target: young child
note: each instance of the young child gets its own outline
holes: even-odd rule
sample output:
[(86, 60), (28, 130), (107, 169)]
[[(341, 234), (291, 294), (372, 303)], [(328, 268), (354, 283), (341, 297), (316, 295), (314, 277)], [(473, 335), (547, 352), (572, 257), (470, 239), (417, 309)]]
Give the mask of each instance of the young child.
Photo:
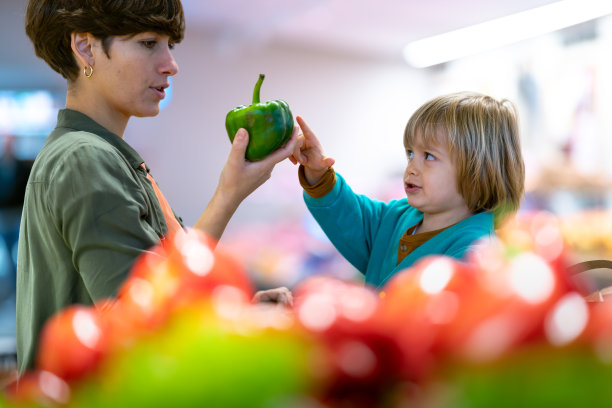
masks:
[(297, 143), (291, 161), (300, 163), (299, 177), (307, 207), (339, 252), (364, 275), (366, 283), (380, 288), (396, 273), (412, 265), (423, 256), (439, 254), (462, 259), (478, 240), (495, 235), (495, 222), (503, 213), (517, 211), (524, 191), (524, 165), (521, 152), (516, 109), (508, 100), (498, 101), (483, 94), (463, 92), (440, 96), (424, 104), (412, 115), (405, 129), (404, 144), (408, 162), (403, 179), (406, 198), (384, 203), (353, 192), (345, 181), (332, 167), (334, 159), (325, 156), (317, 137), (301, 117), (296, 117), (303, 133)]

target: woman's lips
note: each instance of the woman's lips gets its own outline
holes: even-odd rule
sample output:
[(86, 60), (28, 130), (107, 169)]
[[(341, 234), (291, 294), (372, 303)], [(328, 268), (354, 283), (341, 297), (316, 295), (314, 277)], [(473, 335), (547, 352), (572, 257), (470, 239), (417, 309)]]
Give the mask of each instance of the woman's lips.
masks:
[(150, 89), (155, 93), (160, 100), (165, 98), (165, 92), (164, 88), (159, 88), (151, 87)]

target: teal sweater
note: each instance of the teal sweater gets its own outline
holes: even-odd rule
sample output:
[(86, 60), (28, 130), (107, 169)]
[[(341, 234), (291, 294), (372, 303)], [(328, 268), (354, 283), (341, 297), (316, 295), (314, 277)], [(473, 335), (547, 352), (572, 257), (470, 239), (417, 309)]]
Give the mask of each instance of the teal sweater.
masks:
[(313, 198), (304, 191), (304, 200), (309, 210), (338, 251), (358, 270), (365, 275), (365, 282), (380, 289), (394, 274), (413, 265), (418, 260), (429, 255), (444, 255), (461, 260), (479, 239), (494, 236), (493, 214), (486, 212), (478, 213), (444, 230), (417, 248), (397, 264), (399, 239), (405, 234), (407, 229), (421, 221), (424, 214), (408, 204), (406, 199), (394, 200), (387, 203), (374, 200), (362, 195), (355, 194), (341, 176), (337, 173), (337, 180), (332, 190), (321, 198)]

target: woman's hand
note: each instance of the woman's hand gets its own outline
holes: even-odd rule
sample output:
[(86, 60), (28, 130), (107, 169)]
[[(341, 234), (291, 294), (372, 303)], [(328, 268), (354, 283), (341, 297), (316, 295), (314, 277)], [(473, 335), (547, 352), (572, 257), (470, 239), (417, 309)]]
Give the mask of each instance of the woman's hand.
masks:
[(293, 307), (293, 296), (291, 292), (288, 288), (284, 287), (280, 287), (278, 288), (264, 290), (256, 292), (252, 300), (253, 303), (269, 303), (274, 304), (285, 307)]
[(202, 230), (217, 240), (219, 240), (227, 224), (242, 201), (255, 190), (270, 178), (272, 171), (276, 164), (291, 156), (294, 151), (297, 140), (298, 127), (295, 126), (291, 138), (281, 147), (262, 160), (254, 162), (246, 161), (245, 154), (249, 139), (248, 132), (244, 129), (239, 129), (234, 138), (228, 158), (221, 172), (216, 191), (201, 217), (196, 223), (194, 227)]
[(328, 157), (324, 155), (322, 147), (314, 132), (311, 130), (302, 117), (297, 116), (297, 121), (302, 131), (299, 136), (292, 155), (289, 159), (295, 164), (299, 163), (304, 166), (304, 173), (309, 184), (312, 185), (316, 184), (321, 178), (336, 161), (332, 158)]
[(276, 164), (291, 156), (294, 150), (297, 139), (298, 127), (294, 125), (294, 129), (290, 139), (280, 148), (273, 152), (263, 160), (252, 162), (246, 160), (245, 155), (249, 140), (248, 132), (244, 129), (239, 129), (234, 139), (228, 159), (221, 173), (218, 188), (223, 190), (239, 203), (270, 178), (272, 171)]

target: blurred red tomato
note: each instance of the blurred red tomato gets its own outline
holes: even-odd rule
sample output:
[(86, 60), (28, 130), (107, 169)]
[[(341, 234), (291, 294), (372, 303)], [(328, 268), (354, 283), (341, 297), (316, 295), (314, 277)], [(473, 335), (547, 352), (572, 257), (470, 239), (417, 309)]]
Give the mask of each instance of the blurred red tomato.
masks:
[(574, 281), (568, 271), (567, 256), (557, 217), (547, 213), (538, 212), (519, 215), (499, 230), (500, 238), (480, 247), (471, 253), (469, 261), (474, 265), (480, 283), (487, 291), (495, 293), (504, 299), (503, 307), (484, 324), (480, 335), (484, 343), (487, 330), (499, 337), (499, 345), (505, 344), (509, 347), (523, 341), (550, 341), (550, 331), (546, 327), (551, 312), (567, 295), (581, 292), (578, 282)]
[[(254, 287), (242, 265), (216, 245), (212, 239), (201, 231), (194, 229), (181, 231), (164, 242), (164, 252), (161, 262), (153, 261), (155, 273), (164, 276), (159, 284), (164, 284), (166, 292), (173, 292), (174, 301), (182, 302), (192, 298), (208, 297), (220, 285), (233, 286), (242, 291), (250, 299), (254, 292)], [(147, 269), (152, 269), (150, 262), (138, 265)], [(151, 280), (151, 273), (144, 272), (144, 278)], [(134, 275), (143, 275), (136, 271)]]
[(556, 271), (545, 259), (531, 252), (519, 252), (509, 259), (503, 249), (493, 244), (482, 248), (471, 257), (471, 264), (440, 256), (424, 258), (413, 267), (395, 276), (384, 288), (384, 296), (381, 307), (383, 319), (387, 324), (394, 325), (410, 360), (410, 350), (416, 350), (420, 353), (430, 353), (433, 359), (451, 357), (465, 358), (474, 361), (488, 361), (498, 358), (524, 341), (545, 340), (545, 323), (549, 309), (570, 290), (559, 277)]
[(129, 277), (120, 288), (118, 294), (118, 300), (110, 311), (109, 316), (121, 320), (136, 329), (152, 330), (164, 323), (171, 310), (172, 302), (181, 283), (182, 266), (169, 259), (169, 254), (159, 245), (154, 251), (146, 253), (137, 260)]
[(102, 305), (97, 306), (101, 308), (100, 315), (105, 332), (108, 348), (110, 352), (132, 347), (143, 334), (155, 332), (160, 329), (167, 321), (173, 310), (170, 306), (170, 299), (163, 291), (161, 286), (157, 286), (142, 278), (136, 277), (131, 277), (123, 284), (119, 297)]
[(101, 323), (101, 319), (96, 308), (79, 305), (72, 305), (59, 312), (48, 320), (42, 330), (37, 357), (37, 368), (50, 372), (66, 380), (70, 380), (81, 377), (95, 369), (106, 351), (107, 347), (106, 334)]
[[(381, 308), (378, 318), (394, 332), (401, 345), (408, 365), (405, 370), (417, 379), (427, 375), (434, 365), (441, 349), (454, 348), (461, 331), (477, 320), (480, 309), (473, 307), (468, 301), (479, 295), (477, 281), (474, 272), (464, 264), (453, 259), (441, 256), (431, 256), (423, 259), (410, 268), (395, 275), (384, 287), (381, 292)], [(454, 332), (450, 330), (450, 325), (455, 325)], [(448, 332), (442, 333), (442, 328)]]
[(607, 301), (601, 302), (591, 302), (587, 303), (589, 312), (589, 318), (584, 331), (581, 335), (579, 340), (591, 345), (598, 356), (603, 362), (608, 364), (612, 363), (612, 302)]
[(294, 300), (296, 317), (301, 325), (308, 331), (316, 335), (324, 348), (324, 355), (318, 370), (327, 376), (322, 398), (333, 405), (334, 401), (360, 403), (352, 406), (367, 406), (381, 398), (404, 380), (402, 370), (404, 366), (402, 353), (393, 333), (388, 330), (377, 318), (379, 299), (375, 291), (360, 284), (341, 281), (335, 278), (318, 276), (303, 281), (295, 290)]
[(254, 287), (242, 264), (219, 247), (215, 247), (210, 238), (198, 230), (190, 230), (185, 234), (177, 235), (174, 239), (173, 249), (170, 253), (170, 259), (174, 260), (182, 265), (181, 284), (178, 291), (178, 297), (194, 297), (209, 296), (219, 286), (232, 286), (242, 291), (247, 298), (251, 299), (254, 294)]
[(542, 258), (553, 270), (558, 280), (558, 284), (563, 286), (564, 290), (573, 291), (581, 290), (567, 271), (570, 264), (570, 251), (563, 234), (563, 227), (560, 219), (552, 213), (544, 211), (532, 211), (530, 212), (522, 212), (510, 219), (496, 231), (504, 247), (505, 256), (511, 258), (520, 253), (533, 253)]
[(248, 300), (252, 297), (254, 290), (248, 276), (240, 264), (220, 249), (215, 249), (215, 242), (202, 232), (194, 229), (180, 232), (167, 238), (159, 245), (139, 258), (135, 264), (129, 277), (120, 288), (117, 302), (105, 314), (105, 318), (109, 325), (113, 344), (128, 345), (139, 332), (155, 330), (162, 326), (180, 305), (202, 300), (208, 300), (214, 291), (220, 286), (231, 286), (241, 291)]
[(24, 374), (17, 380), (8, 385), (4, 390), (8, 402), (20, 406), (24, 405), (29, 406), (51, 406), (64, 405), (69, 402), (71, 395), (71, 391), (69, 385), (62, 379), (50, 372), (41, 370), (30, 370)]

